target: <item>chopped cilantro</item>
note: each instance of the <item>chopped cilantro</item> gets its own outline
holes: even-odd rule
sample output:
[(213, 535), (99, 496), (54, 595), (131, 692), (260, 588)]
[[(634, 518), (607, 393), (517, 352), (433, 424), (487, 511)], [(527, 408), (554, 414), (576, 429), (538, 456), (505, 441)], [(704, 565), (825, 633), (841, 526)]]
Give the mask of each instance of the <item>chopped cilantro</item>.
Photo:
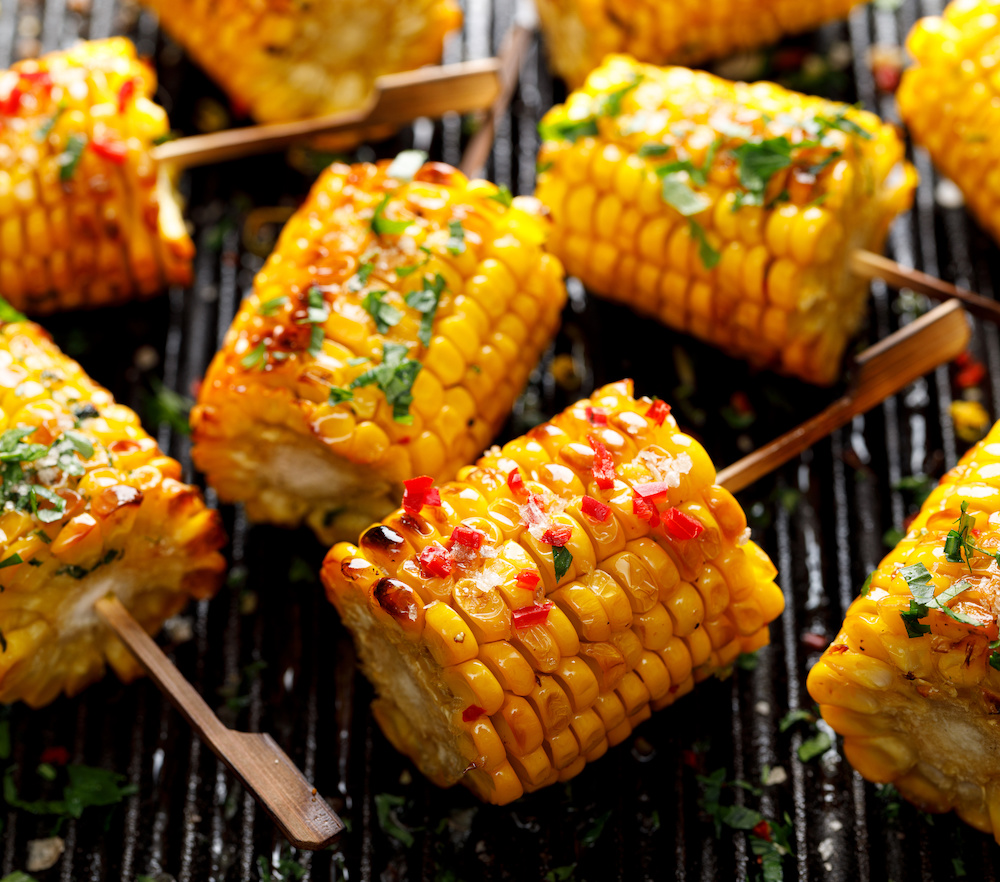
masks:
[(608, 821), (613, 811), (609, 810), (594, 820), (592, 826), (582, 835), (580, 841), (584, 848), (588, 848), (594, 846), (602, 834)]
[(32, 876), (22, 871), (18, 870), (11, 873), (3, 877), (0, 882), (37, 882), (37, 880)]
[(350, 366), (358, 366), (366, 363), (371, 360), (367, 357), (355, 357), (347, 360), (347, 364)]
[(57, 163), (60, 167), (60, 180), (65, 181), (72, 180), (88, 142), (87, 136), (72, 133), (67, 139), (65, 150), (57, 159)]
[(735, 662), (735, 666), (744, 671), (755, 671), (759, 663), (759, 658), (756, 652), (747, 653), (745, 652), (739, 655)]
[(989, 643), (989, 648), (991, 651), (988, 661), (991, 667), (997, 670), (1000, 670), (1000, 640), (996, 640)]
[(40, 142), (44, 142), (48, 137), (55, 125), (66, 109), (66, 105), (61, 101), (56, 111), (49, 117), (45, 121), (45, 122), (36, 129), (33, 136), (36, 141)]
[(13, 777), (18, 766), (14, 765), (7, 768), (3, 780), (4, 799), (9, 806), (35, 815), (54, 815), (59, 817), (79, 819), (87, 808), (116, 805), (139, 790), (135, 785), (127, 784), (124, 776), (105, 769), (71, 764), (66, 767), (67, 781), (64, 787), (61, 799), (25, 801), (20, 798)]
[(556, 579), (557, 581), (561, 579), (569, 569), (573, 561), (572, 553), (564, 546), (552, 546), (553, 563)]
[(449, 238), (446, 243), (447, 250), (453, 255), (457, 255), (465, 252), (466, 248), (465, 239), (465, 231), (460, 220), (454, 220), (449, 223)]
[(829, 736), (826, 732), (820, 731), (812, 737), (802, 742), (797, 751), (800, 761), (807, 762), (821, 755), (831, 748), (832, 742)]
[(288, 575), (289, 582), (294, 583), (316, 583), (316, 576), (314, 571), (307, 561), (298, 556), (294, 556), (291, 562)]
[(428, 154), (421, 150), (410, 149), (400, 152), (386, 170), (386, 175), (404, 183), (410, 182), (427, 159)]
[(545, 882), (569, 882), (573, 879), (577, 864), (566, 865), (554, 868), (546, 873), (543, 878)]
[(949, 608), (946, 604), (973, 586), (963, 580), (953, 584), (939, 594), (935, 595), (930, 573), (921, 562), (901, 569), (899, 573), (907, 583), (913, 596), (908, 610), (900, 613), (909, 637), (914, 638), (930, 632), (930, 626), (923, 624), (919, 621), (927, 616), (931, 608), (939, 610), (958, 622), (978, 627), (982, 624), (978, 620)]
[(18, 553), (15, 553), (10, 556), (0, 561), (0, 569), (2, 569), (22, 563), (23, 560)]
[(788, 712), (779, 723), (779, 731), (783, 733), (799, 722), (806, 722), (811, 723), (815, 722), (816, 718), (812, 712), (801, 709), (796, 709)]
[(410, 830), (403, 826), (396, 816), (396, 810), (405, 804), (405, 797), (385, 793), (381, 793), (374, 796), (377, 817), (380, 828), (388, 835), (406, 847), (414, 845), (414, 838)]
[(392, 194), (386, 193), (381, 200), (375, 210), (370, 224), (373, 231), (377, 236), (402, 234), (410, 225), (410, 220), (392, 220), (385, 217), (384, 213)]
[(383, 358), (381, 363), (358, 376), (350, 385), (350, 389), (372, 385), (376, 385), (384, 394), (387, 401), (393, 409), (393, 417), (395, 421), (404, 424), (411, 424), (414, 420), (408, 409), (413, 400), (412, 389), (413, 384), (422, 367), (420, 362), (408, 358), (408, 346), (386, 342), (383, 348)]
[[(539, 125), (539, 134), (543, 141), (567, 141), (574, 142), (580, 138), (599, 134), (597, 119), (618, 116), (622, 113), (622, 103), (626, 95), (637, 87), (642, 80), (641, 76), (635, 78), (628, 84), (610, 92), (596, 97), (592, 104), (590, 114), (583, 118), (562, 120), (552, 123), (543, 123)], [(546, 169), (539, 169), (539, 174)]]
[(157, 377), (151, 377), (150, 382), (153, 392), (145, 402), (144, 410), (149, 423), (155, 426), (167, 425), (174, 431), (180, 434), (189, 435), (191, 430), (188, 418), (191, 409), (194, 405), (194, 401), (165, 386)]
[(741, 195), (741, 204), (762, 205), (765, 192), (774, 174), (792, 165), (792, 144), (787, 137), (781, 136), (756, 143), (750, 142), (742, 144), (732, 151), (738, 162), (740, 182), (747, 192)]
[(395, 307), (385, 301), (384, 296), (389, 292), (385, 290), (369, 291), (362, 300), (361, 305), (374, 321), (378, 332), (383, 335), (388, 332), (389, 328), (397, 325), (403, 317), (403, 313)]
[(370, 262), (362, 262), (359, 267), (357, 273), (350, 278), (347, 283), (348, 289), (356, 292), (362, 290), (367, 283), (374, 269), (374, 264)]
[(325, 335), (324, 326), (330, 314), (330, 309), (325, 300), (323, 292), (317, 285), (311, 285), (307, 292), (307, 317), (298, 324), (312, 324), (308, 353), (316, 357), (322, 352), (322, 346)]
[(869, 140), (873, 137), (871, 133), (847, 117), (849, 107), (844, 107), (831, 117), (819, 116), (814, 117), (815, 133), (822, 136), (829, 130), (839, 130), (847, 134), (859, 137), (865, 140)]
[(275, 865), (271, 860), (264, 856), (258, 856), (256, 861), (260, 882), (297, 882), (305, 877), (307, 869), (292, 857), (282, 854)]
[(711, 205), (710, 199), (692, 188), (684, 171), (678, 171), (662, 174), (661, 196), (664, 202), (671, 206), (684, 217), (689, 217), (701, 213)]
[(27, 320), (25, 316), (13, 307), (4, 299), (0, 296), (0, 322), (6, 323), (23, 322)]
[(712, 270), (716, 267), (721, 259), (721, 254), (709, 241), (703, 226), (689, 217), (689, 225), (692, 238), (699, 244), (699, 257), (706, 269)]
[(267, 362), (267, 348), (265, 343), (262, 341), (248, 353), (241, 358), (240, 364), (245, 370), (263, 369)]
[(512, 206), (513, 196), (508, 186), (500, 183), (497, 194), (491, 194), (488, 198), (493, 201), (495, 201), (508, 208)]
[(328, 403), (332, 406), (352, 401), (354, 396), (352, 390), (341, 387), (334, 386), (330, 388), (328, 399)]
[(967, 513), (968, 502), (964, 499), (961, 504), (961, 513), (957, 520), (958, 530), (952, 529), (946, 537), (945, 546), (946, 559), (950, 562), (959, 563), (963, 562), (962, 552), (964, 551), (964, 560), (970, 571), (974, 570), (971, 563), (972, 555), (977, 552), (994, 559), (1000, 565), (1000, 553), (991, 553), (975, 545), (971, 538), (975, 527), (976, 519)]
[(420, 312), (422, 316), (418, 337), (425, 348), (430, 346), (434, 318), (439, 304), (441, 295), (446, 286), (446, 281), (442, 275), (437, 273), (432, 281), (425, 278), (423, 288), (409, 293), (406, 297), (407, 305)]
[(638, 156), (642, 158), (650, 158), (661, 157), (669, 153), (673, 148), (669, 145), (651, 142), (641, 145), (638, 151)]
[(258, 313), (265, 316), (272, 316), (283, 306), (288, 303), (288, 297), (283, 295), (266, 300), (260, 303), (258, 307)]
[(875, 574), (874, 570), (866, 578), (863, 584), (861, 591), (861, 596), (867, 597)]

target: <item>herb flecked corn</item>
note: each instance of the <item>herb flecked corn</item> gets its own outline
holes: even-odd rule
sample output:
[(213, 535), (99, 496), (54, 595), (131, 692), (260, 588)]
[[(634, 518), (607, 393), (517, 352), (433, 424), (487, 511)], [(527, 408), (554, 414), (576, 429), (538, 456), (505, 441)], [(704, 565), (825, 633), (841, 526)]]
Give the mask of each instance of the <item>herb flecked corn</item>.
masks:
[(917, 63), (904, 73), (897, 96), (900, 112), (916, 143), (927, 149), (937, 167), (960, 187), (971, 210), (987, 230), (1000, 241), (1000, 168), (995, 160), (1000, 149), (1000, 96), (996, 71), (998, 50), (1000, 46), (1000, 3), (995, 0), (961, 0), (948, 5), (942, 17), (920, 19), (908, 37), (907, 47)]
[(683, 0), (538, 0), (537, 5), (553, 69), (575, 87), (610, 53), (627, 53), (643, 61), (658, 64), (697, 64), (709, 59), (774, 43), (784, 36), (809, 30), (825, 22), (844, 17), (862, 0)]
[(771, 83), (734, 83), (683, 68), (657, 68), (614, 56), (588, 78), (587, 85), (543, 118), (537, 194), (555, 220), (550, 249), (595, 293), (620, 302), (757, 364), (827, 385), (839, 375), (841, 355), (864, 315), (868, 283), (850, 273), (850, 255), (858, 248), (881, 250), (890, 222), (911, 203), (917, 175), (904, 158), (904, 145), (895, 129), (872, 114), (822, 99), (796, 94)]
[(250, 112), (260, 122), (292, 121), (362, 106), (370, 94), (375, 80), (380, 75), (410, 70), (440, 61), (444, 36), (462, 25), (461, 11), (451, 0), (259, 0), (141, 0), (157, 12), (163, 26), (228, 93), (236, 107)]
[(535, 199), (516, 199), (487, 181), (471, 181), (454, 169), (404, 152), (394, 163), (334, 165), (322, 175), (301, 210), (290, 220), (209, 369), (192, 416), (195, 462), (225, 501), (243, 501), (251, 518), (290, 526), (305, 521), (327, 542), (354, 535), (395, 506), (404, 480), (420, 473), (447, 479), (491, 442), (555, 331), (566, 295), (560, 262), (541, 249), (548, 229)]
[(180, 464), (162, 454), (133, 411), (115, 403), (110, 393), (90, 380), (77, 363), (64, 356), (41, 328), (26, 321), (0, 324), (0, 587), (0, 703), (21, 700), (37, 708), (63, 692), (72, 696), (103, 675), (107, 663), (124, 681), (136, 677), (142, 670), (128, 650), (98, 618), (93, 603), (110, 592), (117, 595), (150, 634), (193, 599), (209, 598), (219, 586), (226, 563), (219, 550), (226, 540), (217, 512), (206, 507), (198, 489), (180, 482)]
[(1000, 656), (997, 616), (997, 591), (1000, 573), (1000, 424), (978, 445), (969, 451), (926, 500), (904, 539), (885, 557), (847, 613), (841, 632), (809, 674), (808, 689), (827, 722), (844, 737), (844, 752), (853, 766), (870, 781), (895, 784), (901, 794), (927, 812), (954, 811), (969, 824), (1000, 839)]
[(379, 693), (372, 710), (390, 741), (441, 787), (461, 781), (486, 801), (502, 805), (551, 783), (568, 780), (630, 734), (654, 710), (670, 705), (707, 677), (727, 673), (738, 655), (768, 644), (768, 625), (782, 612), (784, 601), (770, 560), (749, 538), (745, 515), (734, 498), (715, 483), (715, 469), (701, 445), (679, 431), (664, 401), (634, 400), (630, 381), (609, 386), (459, 472), (457, 480), (435, 489), (427, 477), (408, 481), (401, 509), (364, 532), (356, 546), (342, 542), (329, 551), (321, 573), (328, 595), (356, 640), (362, 666)]
[(166, 113), (149, 99), (157, 88), (153, 71), (137, 60), (133, 45), (123, 37), (86, 43), (33, 60), (22, 61), (0, 74), (0, 292), (16, 307), (35, 314), (80, 307), (104, 306), (159, 292), (165, 285), (190, 282), (193, 247), (187, 234), (172, 180), (151, 156), (151, 146), (169, 131)]

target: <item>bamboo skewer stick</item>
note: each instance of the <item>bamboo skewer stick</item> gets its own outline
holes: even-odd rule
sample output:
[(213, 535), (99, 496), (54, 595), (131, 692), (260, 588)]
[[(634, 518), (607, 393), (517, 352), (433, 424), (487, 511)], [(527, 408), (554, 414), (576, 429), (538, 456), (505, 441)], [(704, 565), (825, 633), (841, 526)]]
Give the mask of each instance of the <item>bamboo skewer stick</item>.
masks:
[(290, 843), (297, 848), (315, 850), (327, 847), (344, 828), (343, 822), (309, 783), (280, 746), (267, 734), (238, 732), (225, 727), (196, 690), (188, 683), (155, 642), (116, 597), (109, 596), (96, 601), (96, 610), (144, 667), (151, 678), (214, 753), (237, 777), (268, 813)]
[(733, 492), (744, 489), (837, 429), (849, 423), (854, 417), (871, 409), (915, 380), (958, 356), (967, 346), (972, 333), (962, 303), (952, 300), (937, 307), (869, 348), (857, 358), (854, 381), (846, 393), (823, 411), (792, 430), (720, 471), (716, 482)]
[(493, 58), (432, 67), (378, 77), (370, 99), (359, 109), (296, 122), (251, 126), (183, 138), (154, 147), (153, 156), (157, 161), (178, 168), (186, 168), (234, 159), (255, 154), (278, 151), (309, 137), (359, 131), (378, 126), (402, 126), (421, 116), (436, 118), (449, 112), (464, 113), (489, 108), (501, 93), (501, 61)]

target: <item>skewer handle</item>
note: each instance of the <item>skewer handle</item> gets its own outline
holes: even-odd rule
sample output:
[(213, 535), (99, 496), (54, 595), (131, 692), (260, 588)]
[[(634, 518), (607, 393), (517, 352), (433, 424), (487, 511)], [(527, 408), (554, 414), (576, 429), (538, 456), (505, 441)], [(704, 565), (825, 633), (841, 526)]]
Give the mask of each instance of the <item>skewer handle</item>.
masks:
[(495, 58), (436, 66), (378, 77), (370, 100), (359, 109), (296, 122), (251, 126), (183, 138), (154, 147), (153, 156), (157, 161), (178, 168), (186, 168), (284, 149), (294, 143), (316, 135), (330, 135), (378, 126), (401, 126), (420, 116), (436, 118), (449, 112), (464, 113), (489, 108), (500, 93), (500, 62)]
[(204, 700), (178, 670), (116, 596), (106, 596), (95, 603), (97, 612), (141, 663), (151, 678), (191, 725), (197, 734), (240, 780), (247, 789), (265, 809), (292, 845), (302, 849), (315, 850), (327, 847), (344, 827), (343, 822), (304, 777), (280, 746), (267, 734), (236, 732), (225, 727)]
[(857, 358), (855, 379), (848, 392), (816, 416), (719, 472), (716, 482), (732, 492), (742, 490), (799, 454), (827, 435), (850, 422), (854, 417), (869, 410), (920, 377), (958, 356), (967, 346), (972, 332), (961, 303), (953, 300), (940, 305), (866, 350)]
[(918, 270), (907, 268), (879, 254), (863, 250), (853, 252), (851, 259), (851, 268), (854, 274), (866, 279), (878, 278), (895, 288), (907, 288), (936, 300), (960, 300), (972, 314), (985, 320), (1000, 324), (1000, 303), (991, 299), (950, 284)]

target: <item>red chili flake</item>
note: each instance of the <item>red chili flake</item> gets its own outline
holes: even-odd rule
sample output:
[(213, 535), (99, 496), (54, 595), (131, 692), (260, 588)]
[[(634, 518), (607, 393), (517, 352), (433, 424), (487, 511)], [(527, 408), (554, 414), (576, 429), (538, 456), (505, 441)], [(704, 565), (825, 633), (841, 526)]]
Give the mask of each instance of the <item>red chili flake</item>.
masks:
[(609, 506), (589, 496), (584, 495), (581, 504), (581, 510), (583, 514), (597, 522), (604, 523), (610, 518), (611, 509)]
[(522, 608), (512, 611), (514, 629), (521, 629), (544, 623), (547, 619), (550, 611), (554, 604), (551, 602), (546, 602)]
[(755, 836), (769, 842), (771, 841), (771, 828), (769, 822), (765, 819), (763, 819), (753, 827), (751, 832)]
[(88, 144), (89, 148), (97, 155), (116, 164), (124, 164), (127, 154), (127, 148), (124, 142), (112, 139), (94, 138)]
[(966, 366), (973, 361), (972, 353), (967, 349), (954, 359), (954, 362), (957, 367), (962, 368)]
[(606, 446), (592, 435), (588, 435), (588, 442), (594, 451), (594, 458), (592, 470), (597, 485), (602, 489), (608, 489), (613, 487), (615, 479), (614, 460)]
[(403, 507), (406, 511), (414, 514), (419, 513), (423, 506), (441, 507), (440, 491), (432, 487), (434, 479), (430, 476), (420, 476), (415, 478), (404, 481)]
[(978, 386), (984, 379), (986, 375), (986, 368), (981, 362), (973, 361), (958, 371), (956, 378), (956, 383), (959, 388), (965, 389)]
[(40, 762), (60, 766), (66, 765), (69, 761), (70, 757), (69, 752), (65, 747), (59, 746), (55, 746), (46, 749), (41, 753)]
[(586, 409), (586, 414), (588, 422), (593, 426), (607, 426), (607, 411), (601, 408), (593, 408), (588, 406)]
[(475, 720), (481, 716), (485, 715), (485, 710), (477, 705), (471, 705), (463, 711), (462, 717), (463, 721), (468, 722)]
[(848, 651), (848, 646), (845, 644), (837, 644), (830, 647), (827, 652), (831, 654), (838, 654), (843, 653)]
[(15, 85), (6, 98), (0, 100), (0, 114), (11, 116), (16, 115), (20, 107), (21, 100), (23, 93), (19, 87)]
[(49, 89), (51, 88), (53, 84), (49, 71), (32, 71), (30, 72), (20, 72), (20, 78), (27, 81), (33, 85)]
[(136, 89), (136, 81), (133, 77), (124, 82), (120, 88), (118, 95), (118, 109), (119, 113), (124, 113), (129, 102), (134, 96)]
[(801, 638), (803, 644), (808, 648), (819, 651), (824, 650), (829, 644), (829, 638), (824, 635), (813, 632), (804, 632)]
[(701, 770), (704, 764), (701, 755), (695, 751), (690, 749), (684, 749), (681, 754), (683, 763), (689, 767), (696, 770)]
[(515, 578), (521, 588), (528, 590), (534, 590), (540, 582), (540, 577), (538, 573), (532, 570), (520, 570)]
[(542, 543), (557, 547), (564, 547), (572, 537), (572, 528), (568, 526), (554, 526), (546, 530), (543, 534), (541, 538)]
[(661, 499), (669, 493), (671, 486), (665, 482), (650, 482), (646, 483), (638, 484), (633, 488), (637, 494), (649, 501), (653, 501)]
[(658, 427), (662, 424), (671, 411), (671, 406), (662, 400), (658, 399), (653, 401), (649, 409), (646, 414), (647, 419), (654, 421)]
[(423, 571), (429, 576), (445, 578), (449, 576), (453, 569), (453, 562), (446, 549), (435, 543), (424, 548), (419, 555), (419, 561)]
[(476, 549), (480, 548), (485, 538), (486, 534), (474, 528), (464, 525), (460, 525), (453, 530), (450, 538), (455, 542), (469, 548)]
[(528, 492), (518, 468), (516, 466), (508, 475), (507, 480), (507, 484), (513, 495), (518, 496), (527, 496)]
[(633, 513), (641, 519), (649, 522), (651, 527), (657, 527), (660, 523), (660, 516), (654, 504), (644, 499), (636, 493), (633, 493)]
[(699, 521), (676, 508), (671, 508), (664, 513), (663, 518), (666, 531), (671, 538), (678, 540), (688, 540), (696, 538), (704, 531), (704, 527)]

